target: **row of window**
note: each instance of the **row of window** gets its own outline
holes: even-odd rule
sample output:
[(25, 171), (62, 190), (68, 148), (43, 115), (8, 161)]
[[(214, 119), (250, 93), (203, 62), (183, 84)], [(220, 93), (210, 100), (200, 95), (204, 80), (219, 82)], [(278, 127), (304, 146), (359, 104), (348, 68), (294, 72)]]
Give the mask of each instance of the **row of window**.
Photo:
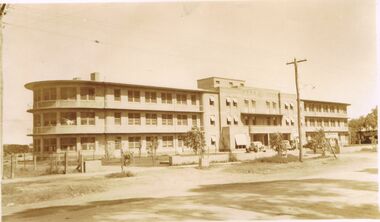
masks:
[(304, 109), (307, 111), (316, 112), (323, 112), (340, 113), (346, 113), (347, 111), (347, 110), (346, 106), (333, 105), (321, 104), (309, 104), (305, 103), (304, 105)]
[(334, 127), (347, 126), (347, 120), (343, 120), (329, 119), (315, 119), (309, 118), (307, 119), (306, 120), (306, 126), (310, 126), (312, 127), (316, 126), (319, 127), (325, 126), (323, 127)]
[[(60, 115), (60, 121), (59, 119), (61, 125), (77, 125), (77, 112), (61, 112)], [(42, 126), (57, 126), (57, 112), (51, 113), (43, 113), (42, 115), (43, 119)], [(95, 112), (80, 112), (80, 118), (81, 125), (95, 125)], [(128, 113), (128, 125), (141, 125), (141, 113)], [(158, 115), (154, 113), (146, 113), (145, 116), (146, 121), (145, 122), (146, 125), (158, 125)], [(173, 114), (162, 114), (162, 125), (173, 125)], [(188, 125), (188, 115), (184, 114), (177, 114), (177, 125)], [(122, 123), (121, 112), (114, 112), (114, 125), (121, 125)], [(41, 115), (35, 114), (34, 117), (34, 127), (41, 127)], [(191, 115), (192, 126), (198, 126), (198, 119), (197, 115)]]
[[(47, 138), (42, 140), (43, 144), (41, 148), (41, 139), (33, 139), (34, 149), (37, 152), (53, 152), (57, 151), (57, 142), (58, 142), (57, 138)], [(64, 137), (59, 139), (61, 151), (77, 151), (77, 137)], [(81, 150), (95, 150), (95, 137), (80, 137)], [(128, 148), (141, 148), (141, 143), (142, 141), (140, 136), (129, 136), (128, 139)], [(162, 140), (161, 147), (166, 148), (174, 148), (174, 136), (162, 136)], [(114, 141), (115, 149), (122, 149), (122, 137), (116, 137)], [(146, 146), (149, 150), (153, 144), (153, 136), (146, 136)], [(178, 147), (184, 147), (184, 140), (183, 136), (178, 136), (177, 140), (178, 142)], [(214, 137), (211, 140), (211, 145), (215, 145), (216, 141)]]
[[(37, 152), (53, 152), (57, 151), (57, 142), (58, 142), (57, 138), (47, 138), (42, 140), (43, 144), (43, 146), (41, 146), (41, 139), (34, 139), (33, 141), (34, 151)], [(64, 137), (59, 139), (61, 152), (62, 151), (76, 151), (77, 149), (77, 138), (75, 137)], [(84, 150), (95, 150), (95, 137), (81, 137), (80, 139), (81, 149)]]
[[(34, 97), (34, 101), (37, 102), (42, 100), (45, 101), (57, 100), (57, 88), (47, 88), (35, 90)], [(77, 100), (77, 87), (60, 87), (60, 100)], [(87, 87), (80, 87), (80, 100), (95, 100), (95, 88)], [(136, 90), (128, 90), (128, 102), (140, 102), (141, 97), (140, 95), (140, 91)], [(157, 92), (145, 91), (145, 103), (157, 103)], [(161, 102), (165, 104), (172, 104), (173, 100), (172, 93), (161, 93)], [(177, 104), (187, 104), (187, 94), (182, 94), (176, 93), (176, 100)], [(121, 101), (121, 89), (114, 89), (114, 101)], [(191, 105), (196, 105), (197, 101), (196, 95), (190, 95)]]

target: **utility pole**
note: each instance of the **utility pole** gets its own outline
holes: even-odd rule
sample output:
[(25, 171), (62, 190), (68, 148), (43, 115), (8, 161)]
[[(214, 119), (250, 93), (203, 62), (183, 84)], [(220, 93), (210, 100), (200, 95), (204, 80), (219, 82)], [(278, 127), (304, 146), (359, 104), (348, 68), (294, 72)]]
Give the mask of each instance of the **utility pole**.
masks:
[(3, 40), (2, 32), (3, 26), (2, 20), (3, 18), (4, 13), (5, 15), (6, 4), (1, 4), (0, 9), (0, 145), (1, 165), (1, 175), (2, 179), (4, 177), (3, 172), (4, 161), (3, 156), (4, 155), (3, 148), (3, 102), (3, 85), (2, 58), (2, 52), (3, 46), (2, 48)]
[(300, 97), (299, 88), (298, 77), (298, 73), (297, 64), (302, 62), (306, 62), (307, 60), (305, 59), (296, 61), (298, 60), (295, 57), (293, 61), (294, 62), (290, 62), (286, 63), (286, 65), (290, 65), (292, 64), (294, 65), (295, 73), (295, 78), (297, 97), (297, 116), (299, 140), (299, 161), (302, 162), (303, 153), (302, 152), (302, 140), (301, 123), (300, 104)]

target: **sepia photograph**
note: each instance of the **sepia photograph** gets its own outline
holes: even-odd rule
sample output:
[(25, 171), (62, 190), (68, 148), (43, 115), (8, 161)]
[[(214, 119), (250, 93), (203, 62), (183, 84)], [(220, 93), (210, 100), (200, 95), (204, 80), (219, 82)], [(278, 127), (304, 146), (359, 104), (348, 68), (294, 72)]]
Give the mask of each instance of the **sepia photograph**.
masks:
[(373, 0), (274, 0), (216, 1), (212, 0), (122, 1), (51, 1), (1, 1), (0, 6), (0, 74), (1, 218), (5, 222), (43, 222), (180, 221), (262, 221), (380, 219), (378, 175), (378, 144), (379, 60), (377, 56), (379, 32), (376, 25), (379, 1)]

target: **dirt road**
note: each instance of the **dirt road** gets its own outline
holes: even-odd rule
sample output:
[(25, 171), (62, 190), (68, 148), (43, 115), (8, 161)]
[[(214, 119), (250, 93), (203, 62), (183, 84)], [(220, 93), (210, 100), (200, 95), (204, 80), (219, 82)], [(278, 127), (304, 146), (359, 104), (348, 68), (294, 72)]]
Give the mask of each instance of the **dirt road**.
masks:
[[(219, 166), (204, 170), (200, 170), (192, 168), (155, 168), (142, 172), (135, 177), (116, 179), (107, 179), (107, 191), (79, 197), (14, 206), (3, 207), (3, 221), (121, 221), (132, 220), (136, 221), (221, 220), (285, 219), (332, 219), (355, 218), (380, 218), (377, 203), (377, 153), (351, 153), (340, 155), (338, 160), (326, 159), (310, 160), (303, 163), (275, 164), (262, 164), (258, 166), (249, 163)], [(95, 177), (83, 180), (82, 184), (104, 182), (104, 178)], [(64, 181), (56, 181), (56, 183), (73, 183), (75, 179), (68, 179)]]

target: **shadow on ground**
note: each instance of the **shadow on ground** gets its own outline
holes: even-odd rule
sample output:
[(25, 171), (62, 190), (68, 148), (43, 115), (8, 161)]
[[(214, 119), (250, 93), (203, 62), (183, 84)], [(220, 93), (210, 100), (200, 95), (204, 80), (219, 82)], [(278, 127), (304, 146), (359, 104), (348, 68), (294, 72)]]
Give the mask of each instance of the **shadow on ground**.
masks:
[[(350, 180), (318, 179), (305, 179), (303, 180), (281, 180), (261, 182), (207, 185), (191, 190), (193, 194), (188, 196), (153, 198), (134, 198), (115, 200), (91, 202), (85, 205), (59, 206), (28, 210), (11, 215), (3, 217), (3, 221), (61, 221), (105, 221), (124, 221), (128, 220), (145, 221), (154, 220), (158, 221), (199, 220), (218, 220), (231, 219), (235, 220), (268, 219), (320, 219), (363, 218), (380, 218), (376, 203), (357, 203), (346, 200), (357, 198), (359, 193), (375, 195), (371, 192), (377, 192), (377, 184), (373, 182), (365, 182)], [(361, 197), (366, 200), (366, 195)]]
[(360, 171), (357, 172), (366, 172), (372, 174), (378, 174), (378, 169), (376, 168), (368, 168), (364, 169)]

